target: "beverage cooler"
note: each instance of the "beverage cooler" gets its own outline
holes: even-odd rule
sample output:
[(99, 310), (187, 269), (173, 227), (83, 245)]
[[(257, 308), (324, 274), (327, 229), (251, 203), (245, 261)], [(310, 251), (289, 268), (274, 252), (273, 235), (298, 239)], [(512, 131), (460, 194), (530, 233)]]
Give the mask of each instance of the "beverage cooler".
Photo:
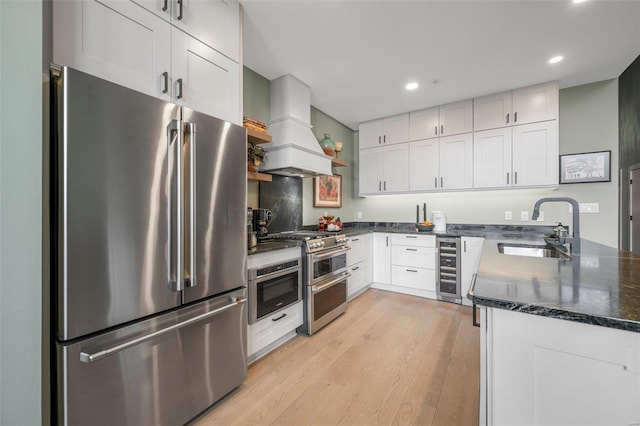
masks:
[(460, 267), (461, 263), (460, 244), (460, 238), (450, 237), (437, 238), (436, 251), (437, 256), (436, 271), (436, 286), (438, 299), (455, 303), (461, 303), (460, 277), (461, 273)]

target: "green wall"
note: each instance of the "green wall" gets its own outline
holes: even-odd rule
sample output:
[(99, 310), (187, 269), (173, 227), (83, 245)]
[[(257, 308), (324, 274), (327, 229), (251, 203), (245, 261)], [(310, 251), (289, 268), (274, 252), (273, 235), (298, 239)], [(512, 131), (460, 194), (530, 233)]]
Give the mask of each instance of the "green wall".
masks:
[(42, 225), (42, 90), (43, 2), (39, 0), (22, 1), (0, 0), (0, 425), (38, 425), (42, 423), (42, 338)]

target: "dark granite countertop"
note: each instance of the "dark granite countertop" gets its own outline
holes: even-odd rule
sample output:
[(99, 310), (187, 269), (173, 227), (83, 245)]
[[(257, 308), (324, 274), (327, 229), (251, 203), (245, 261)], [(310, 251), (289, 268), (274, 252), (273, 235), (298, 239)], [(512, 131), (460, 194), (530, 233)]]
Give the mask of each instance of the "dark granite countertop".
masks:
[(631, 331), (640, 333), (640, 256), (582, 239), (580, 254), (574, 254), (570, 260), (506, 255), (499, 253), (497, 243), (501, 241), (544, 244), (541, 238), (533, 238), (529, 235), (512, 233), (503, 235), (486, 235), (472, 298), (476, 304), (526, 313)]

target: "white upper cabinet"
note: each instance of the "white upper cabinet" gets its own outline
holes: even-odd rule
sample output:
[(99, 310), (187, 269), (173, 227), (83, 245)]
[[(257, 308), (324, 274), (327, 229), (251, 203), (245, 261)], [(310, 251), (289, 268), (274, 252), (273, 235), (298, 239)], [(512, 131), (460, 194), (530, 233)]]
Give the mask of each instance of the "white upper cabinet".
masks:
[(410, 143), (410, 191), (433, 191), (438, 189), (438, 181), (440, 174), (440, 159), (439, 149), (440, 143), (439, 139), (428, 139)]
[(473, 188), (473, 138), (471, 133), (440, 138), (440, 189), (444, 190), (463, 189)]
[(131, 0), (163, 19), (170, 22), (178, 28), (187, 33), (236, 62), (239, 62), (240, 48), (239, 6), (237, 0), (212, 0), (208, 1), (200, 0)]
[(472, 132), (473, 126), (473, 104), (472, 100), (466, 100), (413, 112), (410, 113), (410, 141)]
[(409, 114), (405, 113), (359, 124), (359, 144), (360, 149), (405, 142), (409, 141)]
[(474, 162), (473, 168), (474, 172), (473, 186), (476, 188), (493, 188), (511, 185), (513, 179), (512, 166), (512, 128), (499, 128), (474, 133), (474, 144), (473, 148)]
[(440, 136), (447, 136), (465, 133), (470, 133), (473, 129), (473, 100), (466, 100), (440, 106), (440, 110), (439, 114), (440, 118)]
[(513, 163), (513, 186), (528, 186), (551, 185), (558, 183), (558, 132), (557, 121), (549, 121), (513, 127), (513, 149), (512, 153)]
[(558, 86), (557, 81), (530, 86), (506, 92), (481, 97), (474, 99), (474, 129), (475, 131), (558, 119)]
[(238, 64), (190, 36), (180, 31), (174, 31), (172, 39), (173, 65), (172, 69), (175, 98), (175, 102), (216, 117), (222, 118), (240, 124), (242, 115), (240, 103), (240, 73)]
[(410, 121), (410, 140), (413, 141), (433, 138), (437, 138), (439, 135), (439, 107), (435, 107), (412, 112), (409, 113)]
[(473, 188), (473, 139), (471, 133), (413, 142), (410, 143), (410, 191), (429, 191), (463, 189)]
[[(85, 0), (81, 1), (53, 1), (53, 62), (65, 65), (147, 94), (184, 105), (204, 113), (240, 124), (242, 115), (241, 107), (240, 66), (230, 55), (221, 53), (202, 41), (203, 36), (195, 38), (174, 26), (169, 13), (175, 6), (168, 0), (167, 11), (163, 11), (164, 1), (146, 0), (129, 1), (119, 0)], [(239, 6), (236, 0), (223, 4), (229, 20), (233, 13), (231, 9), (235, 7), (236, 26), (226, 36), (239, 42)], [(210, 12), (222, 2), (185, 1), (184, 8), (203, 7), (203, 15), (213, 19)], [(199, 29), (204, 31), (205, 24)]]
[(171, 100), (169, 81), (171, 69), (171, 26), (129, 1), (110, 1), (100, 2), (88, 0), (86, 1), (53, 1), (53, 59), (56, 64), (69, 66), (110, 81), (165, 100)]
[(368, 149), (360, 150), (359, 179), (359, 194), (381, 194), (399, 192), (405, 192), (409, 190), (409, 147), (408, 143), (400, 144)]

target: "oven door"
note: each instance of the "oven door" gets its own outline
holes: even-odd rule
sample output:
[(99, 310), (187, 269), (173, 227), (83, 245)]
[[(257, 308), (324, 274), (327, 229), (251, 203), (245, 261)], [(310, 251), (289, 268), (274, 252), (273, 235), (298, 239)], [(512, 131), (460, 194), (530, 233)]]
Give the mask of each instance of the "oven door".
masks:
[(307, 272), (308, 284), (312, 286), (323, 282), (333, 276), (346, 272), (347, 256), (346, 254), (349, 249), (348, 247), (339, 247), (341, 248), (332, 249), (318, 253), (308, 254), (308, 270)]
[(298, 267), (276, 272), (253, 280), (249, 280), (249, 323), (252, 324), (267, 316), (288, 306), (302, 299), (301, 278), (301, 269)]
[(311, 335), (346, 311), (347, 303), (347, 279), (352, 274), (344, 272), (322, 283), (308, 287), (309, 295), (307, 302), (308, 306), (307, 315), (307, 333)]

